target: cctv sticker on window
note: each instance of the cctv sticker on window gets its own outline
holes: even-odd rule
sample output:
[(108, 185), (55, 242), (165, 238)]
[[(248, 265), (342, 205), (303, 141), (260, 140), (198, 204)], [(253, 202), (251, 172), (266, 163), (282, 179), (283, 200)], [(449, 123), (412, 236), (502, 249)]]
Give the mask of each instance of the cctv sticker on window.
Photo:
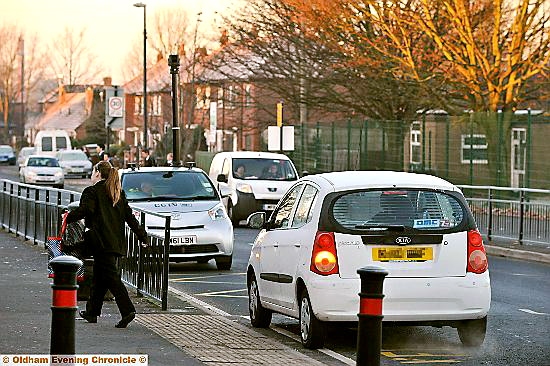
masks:
[(197, 242), (197, 237), (194, 235), (187, 235), (189, 236), (176, 237), (170, 238), (170, 244), (173, 245), (179, 245), (196, 244)]
[(413, 228), (436, 228), (440, 227), (440, 220), (438, 219), (415, 219), (413, 224)]

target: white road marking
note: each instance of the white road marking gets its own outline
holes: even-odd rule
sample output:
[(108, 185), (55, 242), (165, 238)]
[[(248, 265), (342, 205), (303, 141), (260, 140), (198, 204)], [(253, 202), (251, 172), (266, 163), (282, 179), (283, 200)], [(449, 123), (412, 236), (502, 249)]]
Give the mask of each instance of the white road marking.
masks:
[(529, 309), (517, 309), (520, 311), (531, 314), (536, 315), (548, 315), (547, 313), (543, 313), (534, 311)]
[[(322, 348), (316, 350), (321, 352), (339, 361), (351, 366), (355, 366), (357, 362), (340, 354), (329, 349)], [(301, 343), (301, 338), (298, 336), (288, 331), (277, 326), (270, 326), (270, 330), (271, 329), (280, 334), (290, 338), (299, 343)]]
[(234, 284), (242, 285), (239, 283), (232, 282), (218, 281), (198, 280), (196, 280), (184, 278), (180, 279), (173, 279), (169, 280), (170, 282), (181, 283), (199, 283), (218, 284), (236, 285)]
[(248, 298), (248, 296), (240, 295), (226, 295), (229, 293), (233, 293), (238, 292), (247, 291), (246, 287), (245, 289), (229, 290), (222, 291), (208, 292), (195, 294), (195, 296), (216, 297), (227, 297), (244, 298)]
[(246, 275), (245, 271), (242, 273), (220, 274), (216, 275), (204, 276), (186, 277), (171, 279), (170, 281), (178, 282), (191, 281), (199, 279), (219, 278), (222, 277), (229, 276), (242, 275)]

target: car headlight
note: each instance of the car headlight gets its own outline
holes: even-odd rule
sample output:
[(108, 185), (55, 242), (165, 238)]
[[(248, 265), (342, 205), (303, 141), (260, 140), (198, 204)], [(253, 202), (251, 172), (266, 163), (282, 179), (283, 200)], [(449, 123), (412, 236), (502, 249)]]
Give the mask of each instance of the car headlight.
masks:
[(244, 193), (253, 193), (252, 188), (249, 184), (243, 183), (238, 183), (236, 186), (236, 190), (237, 190)]
[(54, 175), (59, 178), (59, 177), (63, 177), (63, 172), (56, 172)]
[(37, 173), (33, 171), (30, 171), (26, 172), (26, 175), (30, 177), (36, 177), (37, 175)]
[(223, 205), (219, 204), (213, 208), (208, 211), (208, 213), (212, 220), (218, 220), (223, 219), (226, 217), (226, 213), (224, 208)]

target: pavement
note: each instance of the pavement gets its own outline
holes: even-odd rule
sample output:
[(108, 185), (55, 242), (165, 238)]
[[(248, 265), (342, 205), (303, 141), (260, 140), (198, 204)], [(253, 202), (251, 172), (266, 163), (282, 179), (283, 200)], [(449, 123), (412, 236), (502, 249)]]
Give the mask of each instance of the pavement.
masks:
[[(88, 323), (77, 315), (75, 319), (75, 354), (148, 354), (149, 365), (297, 365), (348, 365), (325, 354), (304, 349), (294, 341), (282, 336), (274, 335), (268, 330), (256, 330), (209, 308), (207, 304), (194, 301), (187, 295), (170, 291), (167, 311), (161, 311), (158, 305), (145, 298), (136, 296), (135, 290), (128, 289), (137, 310), (136, 320), (123, 330), (114, 327), (120, 316), (114, 301), (106, 301), (102, 315), (96, 324)], [(42, 245), (37, 245), (0, 229), (0, 252), (2, 256), (0, 272), (0, 355), (49, 355), (51, 340), (51, 309), (52, 297), (51, 280), (46, 277), (47, 252)], [(493, 255), (550, 263), (550, 245), (533, 246), (491, 242), (487, 246), (488, 254)], [(79, 300), (79, 309), (84, 309), (85, 303)]]

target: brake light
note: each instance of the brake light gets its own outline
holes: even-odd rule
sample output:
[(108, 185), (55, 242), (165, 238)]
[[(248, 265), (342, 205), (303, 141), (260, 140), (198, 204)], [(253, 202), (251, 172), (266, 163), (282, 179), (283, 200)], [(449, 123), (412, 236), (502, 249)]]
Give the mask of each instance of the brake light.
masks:
[(338, 261), (337, 257), (335, 239), (333, 232), (317, 232), (315, 238), (312, 253), (310, 268), (312, 272), (322, 275), (330, 275), (339, 273)]
[(483, 244), (483, 240), (478, 230), (469, 230), (467, 236), (468, 240), (467, 259), (467, 271), (475, 273), (480, 274), (486, 271), (488, 267), (488, 262), (486, 252)]

